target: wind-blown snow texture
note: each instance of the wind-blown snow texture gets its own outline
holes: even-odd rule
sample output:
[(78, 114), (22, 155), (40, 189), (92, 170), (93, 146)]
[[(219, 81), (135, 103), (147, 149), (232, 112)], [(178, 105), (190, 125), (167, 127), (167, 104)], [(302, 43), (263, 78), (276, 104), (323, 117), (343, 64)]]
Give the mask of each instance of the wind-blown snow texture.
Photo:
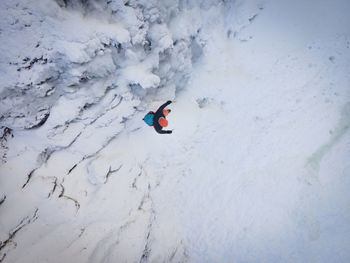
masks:
[[(272, 0), (200, 1), (162, 0), (118, 1), (19, 0), (0, 2), (0, 99), (1, 153), (0, 176), (0, 262), (350, 262), (350, 106), (350, 5), (347, 0), (277, 1)], [(168, 119), (172, 135), (160, 135), (142, 122), (143, 116), (169, 99), (174, 100)]]

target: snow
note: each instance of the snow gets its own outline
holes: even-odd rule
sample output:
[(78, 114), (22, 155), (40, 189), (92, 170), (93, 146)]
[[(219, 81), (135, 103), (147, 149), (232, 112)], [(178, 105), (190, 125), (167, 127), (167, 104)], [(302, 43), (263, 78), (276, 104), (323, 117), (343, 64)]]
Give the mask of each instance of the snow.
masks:
[[(350, 196), (349, 191), (350, 157), (350, 100), (349, 83), (350, 57), (349, 4), (346, 0), (298, 1), (251, 0), (221, 1), (86, 1), (36, 1), (22, 0), (0, 4), (2, 18), (0, 36), (1, 105), (0, 218), (0, 262), (348, 262), (350, 258)], [(160, 135), (141, 121), (148, 111), (155, 110), (168, 99), (174, 102), (168, 106), (172, 111), (167, 117), (172, 135)]]

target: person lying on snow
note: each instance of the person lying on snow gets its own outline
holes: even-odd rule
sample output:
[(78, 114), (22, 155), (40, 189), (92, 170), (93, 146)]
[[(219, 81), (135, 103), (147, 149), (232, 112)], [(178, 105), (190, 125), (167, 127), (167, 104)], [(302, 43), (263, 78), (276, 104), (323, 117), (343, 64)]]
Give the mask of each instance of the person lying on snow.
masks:
[(168, 120), (167, 122), (166, 117), (171, 111), (170, 109), (166, 109), (164, 108), (173, 102), (169, 100), (161, 106), (158, 109), (155, 113), (151, 111), (145, 115), (143, 119), (148, 126), (153, 126), (156, 131), (161, 134), (170, 134), (173, 132), (170, 130), (164, 130), (162, 129), (168, 126)]

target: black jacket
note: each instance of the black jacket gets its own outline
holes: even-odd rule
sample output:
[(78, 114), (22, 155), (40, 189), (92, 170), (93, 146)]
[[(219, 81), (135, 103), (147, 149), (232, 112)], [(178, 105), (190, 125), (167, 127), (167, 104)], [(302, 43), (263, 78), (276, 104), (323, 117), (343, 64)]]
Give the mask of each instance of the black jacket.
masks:
[(173, 132), (170, 130), (162, 130), (163, 128), (161, 125), (160, 127), (159, 120), (162, 117), (166, 118), (163, 112), (163, 111), (165, 107), (172, 103), (172, 101), (168, 100), (170, 101), (168, 101), (158, 108), (158, 109), (154, 114), (154, 123), (153, 125), (156, 131), (161, 134), (170, 134)]

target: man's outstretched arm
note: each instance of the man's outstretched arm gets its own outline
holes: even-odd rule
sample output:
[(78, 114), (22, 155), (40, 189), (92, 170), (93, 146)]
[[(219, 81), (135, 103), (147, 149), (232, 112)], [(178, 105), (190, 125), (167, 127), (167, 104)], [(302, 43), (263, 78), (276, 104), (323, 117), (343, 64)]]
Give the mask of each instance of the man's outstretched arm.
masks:
[(165, 107), (172, 103), (172, 101), (168, 100), (170, 101), (168, 101), (159, 107), (157, 111), (158, 113), (159, 111), (162, 112), (163, 111)]

